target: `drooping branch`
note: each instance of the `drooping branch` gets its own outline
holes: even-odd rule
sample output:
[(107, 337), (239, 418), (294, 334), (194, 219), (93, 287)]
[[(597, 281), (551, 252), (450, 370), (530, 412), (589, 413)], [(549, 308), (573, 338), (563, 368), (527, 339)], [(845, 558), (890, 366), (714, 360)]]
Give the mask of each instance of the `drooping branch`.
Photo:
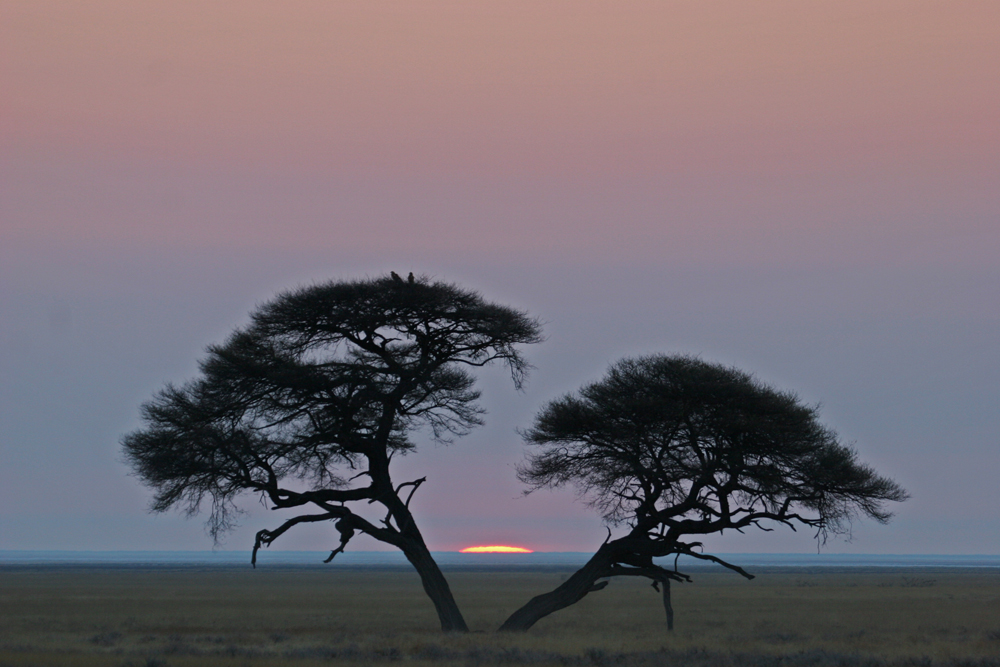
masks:
[(629, 567), (615, 564), (609, 567), (607, 576), (621, 576), (644, 577), (656, 582), (663, 582), (667, 580), (672, 580), (682, 582), (691, 582), (690, 576), (680, 572), (668, 570), (659, 566), (647, 567)]
[(251, 563), (254, 568), (256, 565), (256, 559), (258, 550), (263, 546), (268, 546), (276, 539), (292, 527), (299, 524), (326, 521), (337, 518), (335, 514), (329, 512), (321, 515), (301, 515), (288, 520), (276, 529), (272, 530), (263, 529), (257, 532), (255, 537), (255, 541), (252, 552)]
[(749, 580), (755, 579), (755, 575), (750, 574), (740, 567), (736, 565), (729, 563), (718, 557), (710, 554), (701, 553), (694, 551), (692, 547), (699, 543), (692, 545), (678, 545), (678, 553), (686, 555), (700, 560), (704, 560), (716, 563), (739, 574)]
[(345, 517), (336, 523), (335, 526), (340, 536), (340, 545), (332, 551), (328, 557), (322, 562), (329, 563), (334, 559), (337, 554), (344, 552), (349, 541), (354, 536), (356, 532), (349, 519)]

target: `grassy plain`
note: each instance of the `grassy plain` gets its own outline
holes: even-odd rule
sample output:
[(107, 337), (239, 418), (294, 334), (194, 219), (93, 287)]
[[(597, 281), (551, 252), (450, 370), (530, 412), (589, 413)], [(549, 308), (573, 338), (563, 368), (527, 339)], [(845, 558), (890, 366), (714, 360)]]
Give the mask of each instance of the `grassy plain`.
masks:
[(1000, 570), (823, 570), (761, 569), (753, 582), (723, 571), (695, 571), (695, 583), (673, 586), (676, 630), (668, 634), (659, 595), (641, 581), (623, 579), (539, 623), (532, 631), (518, 636), (493, 632), (509, 613), (532, 596), (556, 586), (569, 570), (451, 570), (447, 574), (473, 632), (467, 635), (443, 635), (415, 574), (403, 569), (350, 569), (343, 567), (68, 567), (0, 567), (0, 667), (113, 665), (123, 667), (375, 665), (752, 665), (756, 667), (810, 665), (1000, 665)]

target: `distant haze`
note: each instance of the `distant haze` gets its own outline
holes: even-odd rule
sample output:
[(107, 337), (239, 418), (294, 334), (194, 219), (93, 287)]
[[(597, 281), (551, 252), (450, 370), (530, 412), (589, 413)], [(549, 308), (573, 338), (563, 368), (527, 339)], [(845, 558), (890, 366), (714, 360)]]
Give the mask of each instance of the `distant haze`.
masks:
[[(678, 351), (737, 365), (822, 407), (821, 416), (881, 472), (898, 480), (913, 494), (889, 526), (857, 525), (852, 543), (830, 542), (830, 553), (1000, 554), (1000, 48), (1000, 3), (984, 2), (543, 2), (169, 2), (6, 0), (0, 11), (0, 549), (202, 550), (212, 547), (198, 518), (147, 514), (148, 493), (119, 461), (118, 437), (138, 425), (138, 405), (166, 383), (193, 378), (205, 345), (222, 340), (254, 306), (281, 290), (312, 281), (414, 271), (477, 289), (490, 299), (527, 309), (546, 323), (547, 341), (526, 353), (536, 368), (522, 394), (496, 368), (480, 374), (488, 424), (448, 448), (429, 444), (400, 462), (398, 480), (428, 476), (412, 503), (432, 551), (455, 551), (471, 545), (512, 544), (539, 551), (593, 551), (607, 536), (600, 520), (568, 491), (523, 496), (513, 470), (524, 450), (517, 433), (543, 403), (600, 376), (611, 361), (629, 354)], [(706, 546), (725, 552), (810, 552), (817, 548), (810, 535), (782, 531), (708, 538)], [(253, 533), (282, 520), (247, 497), (248, 514), (225, 548), (250, 549)], [(328, 526), (288, 532), (273, 548), (321, 550), (335, 543)]]

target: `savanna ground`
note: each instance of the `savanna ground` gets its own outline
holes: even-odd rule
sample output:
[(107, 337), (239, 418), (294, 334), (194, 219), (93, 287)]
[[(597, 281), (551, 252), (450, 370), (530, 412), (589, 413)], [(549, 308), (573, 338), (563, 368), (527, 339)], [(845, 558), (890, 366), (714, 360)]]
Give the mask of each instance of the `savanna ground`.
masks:
[(494, 631), (509, 613), (533, 595), (552, 589), (570, 570), (452, 570), (446, 573), (473, 632), (467, 635), (444, 635), (414, 573), (401, 569), (359, 569), (343, 567), (264, 567), (254, 570), (247, 567), (138, 567), (0, 566), (0, 667), (109, 665), (120, 667), (375, 665), (691, 665), (816, 666), (839, 665), (1000, 665), (1000, 569), (911, 569), (843, 570), (759, 569), (753, 582), (721, 570), (692, 571), (696, 582), (672, 587), (677, 629), (668, 634), (660, 597), (640, 580), (617, 580), (575, 606), (546, 618), (527, 634), (498, 634)]

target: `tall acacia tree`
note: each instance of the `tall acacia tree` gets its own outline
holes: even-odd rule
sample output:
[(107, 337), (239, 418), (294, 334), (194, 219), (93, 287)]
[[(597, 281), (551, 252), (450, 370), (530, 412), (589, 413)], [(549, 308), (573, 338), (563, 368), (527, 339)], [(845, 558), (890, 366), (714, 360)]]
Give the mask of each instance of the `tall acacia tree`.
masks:
[[(155, 491), (152, 509), (160, 512), (179, 505), (193, 515), (207, 502), (210, 507), (208, 525), (214, 537), (231, 528), (238, 513), (236, 498), (245, 493), (257, 494), (275, 509), (302, 511), (275, 528), (258, 531), (252, 557), (296, 524), (333, 521), (340, 541), (326, 562), (344, 550), (358, 532), (400, 549), (421, 577), (425, 591), (435, 605), (443, 631), (468, 630), (446, 580), (427, 548), (408, 505), (424, 478), (396, 483), (389, 472), (392, 458), (415, 449), (411, 436), (419, 429), (438, 441), (448, 441), (482, 423), (471, 369), (496, 362), (507, 366), (515, 387), (520, 388), (529, 367), (517, 346), (542, 341), (539, 323), (521, 311), (487, 302), (477, 293), (424, 278), (404, 280), (394, 273), (375, 279), (320, 284), (281, 294), (253, 312), (250, 325), (234, 332), (224, 344), (209, 347), (198, 378), (182, 386), (168, 386), (141, 407), (145, 427), (122, 438), (125, 458), (140, 478)], [(384, 519), (368, 519), (351, 508), (357, 503), (382, 505)]]
[[(866, 517), (885, 524), (891, 515), (884, 507), (887, 501), (904, 501), (908, 495), (899, 485), (858, 461), (857, 452), (839, 442), (836, 433), (820, 424), (816, 408), (801, 404), (795, 395), (770, 388), (745, 372), (684, 356), (656, 355), (618, 361), (604, 379), (544, 406), (523, 438), (536, 449), (519, 469), (519, 477), (532, 490), (573, 484), (610, 525), (626, 526), (625, 536), (606, 540), (590, 560), (555, 590), (535, 597), (509, 617), (500, 630), (526, 630), (543, 617), (571, 605), (604, 586), (613, 575), (646, 577), (662, 592), (669, 630), (673, 628), (670, 581), (691, 581), (677, 566), (679, 555), (712, 561), (752, 579), (742, 568), (702, 551), (699, 536), (757, 527), (767, 531), (778, 524), (810, 527), (822, 542), (831, 534), (848, 532), (852, 519)], [(673, 556), (673, 568), (660, 565), (653, 559)]]

